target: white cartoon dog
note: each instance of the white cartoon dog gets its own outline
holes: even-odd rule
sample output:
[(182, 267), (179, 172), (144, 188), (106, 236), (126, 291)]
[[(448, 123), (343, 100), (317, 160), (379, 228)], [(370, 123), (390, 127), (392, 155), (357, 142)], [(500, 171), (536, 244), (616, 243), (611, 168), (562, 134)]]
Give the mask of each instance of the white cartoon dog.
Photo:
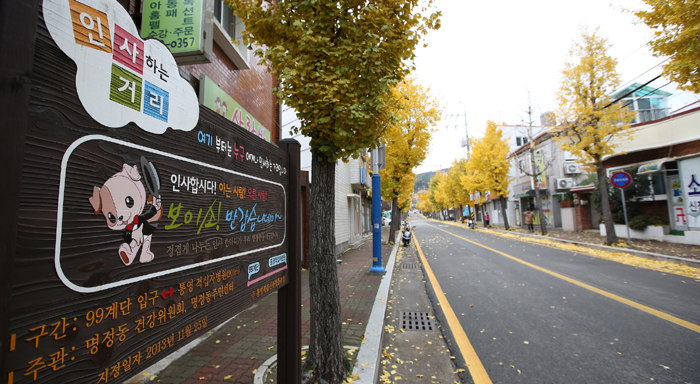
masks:
[(142, 264), (154, 260), (154, 254), (150, 251), (151, 237), (158, 225), (154, 223), (162, 217), (162, 210), (161, 199), (156, 192), (147, 195), (142, 178), (137, 165), (131, 166), (125, 163), (121, 172), (117, 173), (107, 180), (101, 188), (94, 186), (93, 195), (89, 199), (95, 214), (103, 213), (108, 227), (113, 230), (124, 230), (125, 243), (121, 244), (118, 251), (121, 261), (126, 265), (132, 264), (140, 248), (143, 248), (139, 260)]

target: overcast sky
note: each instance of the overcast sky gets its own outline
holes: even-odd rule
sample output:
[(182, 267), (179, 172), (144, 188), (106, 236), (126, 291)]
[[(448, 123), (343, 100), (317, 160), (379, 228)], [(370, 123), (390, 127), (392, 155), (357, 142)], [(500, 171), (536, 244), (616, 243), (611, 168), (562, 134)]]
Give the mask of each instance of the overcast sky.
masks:
[[(652, 56), (646, 44), (652, 34), (644, 24), (633, 24), (636, 18), (621, 8), (640, 9), (645, 6), (641, 0), (528, 0), (469, 1), (465, 0), (436, 0), (437, 8), (442, 10), (442, 27), (437, 31), (431, 31), (427, 37), (428, 47), (417, 49), (415, 74), (420, 82), (431, 87), (434, 94), (441, 99), (444, 110), (443, 119), (437, 126), (426, 161), (414, 170), (419, 173), (450, 167), (452, 161), (465, 155), (458, 141), (465, 136), (464, 115), (466, 111), (469, 137), (482, 137), (487, 120), (514, 125), (525, 120), (529, 91), (531, 103), (538, 122), (540, 113), (555, 109), (554, 96), (561, 79), (560, 74), (573, 41), (580, 36), (582, 27), (594, 28), (600, 26), (599, 33), (608, 39), (612, 46), (609, 53), (618, 60), (618, 71), (622, 77), (623, 84), (634, 82), (645, 83), (661, 73), (661, 59)], [(669, 99), (672, 109), (697, 99), (696, 95), (685, 93)], [(649, 85), (662, 87), (668, 80), (660, 79)], [(660, 88), (665, 91), (678, 93), (672, 84)]]

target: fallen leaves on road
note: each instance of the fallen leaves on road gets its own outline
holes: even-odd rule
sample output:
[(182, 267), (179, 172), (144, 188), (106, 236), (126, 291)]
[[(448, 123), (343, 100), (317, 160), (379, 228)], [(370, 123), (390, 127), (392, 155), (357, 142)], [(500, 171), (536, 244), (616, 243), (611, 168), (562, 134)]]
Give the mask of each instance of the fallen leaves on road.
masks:
[(525, 242), (546, 245), (555, 248), (605, 259), (622, 263), (628, 265), (664, 272), (668, 272), (679, 275), (693, 278), (700, 279), (700, 268), (696, 268), (667, 261), (652, 260), (624, 253), (592, 249), (578, 245), (561, 243), (547, 239), (541, 238), (533, 238), (495, 231), (489, 233), (498, 236)]

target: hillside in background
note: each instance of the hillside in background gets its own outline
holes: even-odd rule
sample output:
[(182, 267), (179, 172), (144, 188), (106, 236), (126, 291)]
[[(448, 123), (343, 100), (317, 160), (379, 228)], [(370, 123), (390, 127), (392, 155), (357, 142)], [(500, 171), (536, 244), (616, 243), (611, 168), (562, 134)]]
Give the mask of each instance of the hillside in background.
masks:
[[(430, 181), (436, 173), (436, 171), (428, 172), (417, 174), (416, 179), (414, 186), (414, 193), (422, 190), (428, 190)], [(440, 172), (446, 173), (449, 169), (444, 169)]]

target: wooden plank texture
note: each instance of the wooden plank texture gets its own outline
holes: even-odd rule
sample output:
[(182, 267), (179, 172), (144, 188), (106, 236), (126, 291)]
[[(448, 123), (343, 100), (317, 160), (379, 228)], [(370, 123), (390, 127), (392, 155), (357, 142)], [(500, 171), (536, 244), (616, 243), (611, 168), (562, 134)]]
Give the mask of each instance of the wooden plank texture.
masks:
[[(163, 134), (150, 134), (132, 123), (119, 129), (100, 126), (85, 111), (78, 98), (75, 86), (76, 65), (54, 44), (39, 16), (20, 192), (10, 309), (8, 336), (15, 340), (15, 349), (5, 355), (4, 376), (16, 383), (95, 383), (123, 381), (169, 353), (288, 283), (287, 244), (288, 154), (201, 106), (198, 125), (191, 132), (168, 130)], [(126, 228), (111, 229), (108, 208), (132, 204), (148, 209), (147, 198), (160, 199), (162, 209), (148, 225), (157, 225), (148, 238), (153, 259), (145, 252), (146, 240), (134, 254), (127, 266), (119, 252), (130, 243)], [(161, 186), (152, 192), (146, 183), (133, 179), (134, 169), (143, 179), (142, 159), (154, 165)], [(97, 195), (101, 203), (97, 214), (93, 202)], [(132, 236), (140, 230), (132, 226)]]

